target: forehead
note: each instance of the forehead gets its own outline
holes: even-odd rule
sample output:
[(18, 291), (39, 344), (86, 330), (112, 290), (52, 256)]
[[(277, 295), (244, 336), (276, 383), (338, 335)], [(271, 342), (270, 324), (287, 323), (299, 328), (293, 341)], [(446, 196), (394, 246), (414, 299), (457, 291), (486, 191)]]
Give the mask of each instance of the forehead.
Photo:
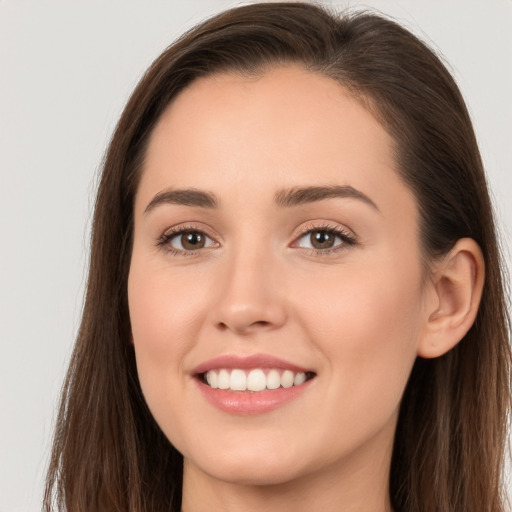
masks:
[(232, 73), (217, 74), (196, 80), (176, 97), (163, 114), (151, 136), (138, 195), (150, 196), (167, 187), (195, 187), (222, 192), (223, 185), (238, 186), (238, 190), (261, 190), (263, 196), (272, 197), (271, 190), (296, 186), (341, 184), (364, 190), (367, 195), (380, 195), (385, 189), (392, 194), (376, 200), (392, 203), (402, 199), (396, 196), (397, 191), (410, 201), (410, 194), (396, 172), (393, 139), (367, 109), (336, 81), (295, 65), (270, 70), (258, 76), (248, 76)]
[(269, 70), (261, 75), (249, 76), (232, 73), (217, 74), (196, 80), (179, 94), (165, 111), (152, 135), (150, 143), (154, 153), (176, 140), (175, 149), (179, 154), (178, 141), (185, 141), (191, 145), (197, 144), (203, 150), (233, 146), (249, 151), (271, 150), (278, 148), (290, 158), (318, 157), (321, 152), (337, 150), (343, 152), (345, 159), (380, 156), (388, 159), (390, 164), (394, 165), (392, 151), (393, 141), (377, 120), (343, 87), (332, 79), (296, 66), (288, 66)]

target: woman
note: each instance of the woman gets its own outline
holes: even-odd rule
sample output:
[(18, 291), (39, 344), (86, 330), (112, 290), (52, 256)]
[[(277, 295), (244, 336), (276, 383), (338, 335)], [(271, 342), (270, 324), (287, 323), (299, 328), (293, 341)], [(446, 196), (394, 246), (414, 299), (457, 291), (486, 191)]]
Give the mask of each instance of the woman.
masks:
[(499, 255), (484, 173), (468, 113), (456, 85), (437, 57), (406, 30), (378, 16), (363, 13), (335, 17), (310, 4), (254, 4), (225, 12), (184, 35), (154, 62), (135, 90), (119, 122), (107, 154), (94, 216), (90, 275), (83, 318), (64, 391), (47, 486), (45, 507), (50, 510), (55, 489), (59, 506), (71, 511), (243, 510), (504, 511), (501, 479), (510, 393), (510, 353)]

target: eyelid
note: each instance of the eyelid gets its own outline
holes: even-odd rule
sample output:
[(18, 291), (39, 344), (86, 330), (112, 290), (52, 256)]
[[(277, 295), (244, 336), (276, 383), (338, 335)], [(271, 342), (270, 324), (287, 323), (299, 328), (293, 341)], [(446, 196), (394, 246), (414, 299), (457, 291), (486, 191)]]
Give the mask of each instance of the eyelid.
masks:
[[(348, 247), (357, 243), (357, 235), (350, 229), (342, 225), (332, 223), (328, 221), (311, 221), (299, 227), (299, 231), (295, 236), (291, 245), (292, 248), (299, 248), (313, 255), (320, 255), (325, 256), (329, 254), (347, 249)], [(190, 256), (198, 256), (202, 249), (211, 249), (218, 248), (222, 241), (220, 236), (212, 234), (213, 229), (203, 224), (199, 225), (195, 223), (186, 223), (173, 226), (165, 230), (163, 234), (159, 237), (156, 244), (158, 248), (162, 248), (175, 255)], [(298, 241), (309, 233), (314, 231), (323, 231), (331, 233), (336, 237), (340, 238), (342, 242), (330, 248), (321, 249), (302, 247), (297, 245)], [(204, 235), (214, 242), (214, 246), (203, 247), (189, 250), (172, 247), (169, 242), (174, 238), (188, 231), (197, 232)]]
[[(198, 225), (194, 223), (185, 223), (167, 228), (157, 240), (157, 248), (161, 248), (175, 255), (190, 256), (198, 256), (202, 249), (208, 249), (217, 248), (219, 245), (218, 236), (212, 234), (213, 230), (204, 224)], [(188, 231), (201, 233), (214, 242), (215, 246), (212, 246), (189, 250), (179, 249), (171, 246), (169, 242), (174, 238)]]
[[(347, 227), (326, 221), (319, 221), (317, 222), (310, 222), (300, 227), (300, 231), (295, 237), (291, 247), (295, 248), (299, 248), (313, 255), (319, 255), (323, 256), (340, 251), (346, 250), (350, 246), (357, 244), (357, 235)], [(319, 249), (312, 247), (300, 247), (296, 244), (306, 235), (315, 231), (324, 231), (332, 234), (340, 239), (342, 242), (330, 248), (323, 249)]]
[(221, 236), (211, 227), (209, 225), (199, 221), (186, 221), (169, 227), (165, 229), (162, 236), (164, 235), (182, 232), (185, 231), (196, 231), (204, 233), (211, 237), (212, 239), (221, 240)]
[(341, 224), (336, 223), (332, 221), (322, 220), (316, 221), (309, 221), (298, 228), (298, 233), (296, 238), (310, 231), (320, 230), (331, 231), (336, 231), (344, 234), (352, 238), (357, 239), (357, 236), (355, 232), (347, 227)]

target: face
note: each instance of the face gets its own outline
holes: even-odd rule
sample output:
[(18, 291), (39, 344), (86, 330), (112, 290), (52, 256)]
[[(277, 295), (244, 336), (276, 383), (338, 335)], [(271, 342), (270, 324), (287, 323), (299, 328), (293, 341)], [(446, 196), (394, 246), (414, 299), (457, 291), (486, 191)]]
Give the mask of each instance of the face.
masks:
[(185, 458), (185, 469), (230, 482), (263, 484), (282, 482), (331, 471), (351, 473), (389, 461), (399, 402), (416, 356), (425, 316), (416, 203), (396, 171), (392, 140), (380, 124), (334, 80), (291, 66), (250, 78), (228, 73), (200, 79), (183, 91), (168, 108), (152, 134), (135, 202), (134, 242), (128, 285), (129, 308), (139, 376), (144, 396), (159, 426)]

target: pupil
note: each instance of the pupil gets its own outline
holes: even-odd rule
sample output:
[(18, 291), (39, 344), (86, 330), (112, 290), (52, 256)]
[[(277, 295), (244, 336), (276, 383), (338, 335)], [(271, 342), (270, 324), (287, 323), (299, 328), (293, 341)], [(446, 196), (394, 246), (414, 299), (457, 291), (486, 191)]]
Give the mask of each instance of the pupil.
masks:
[(201, 233), (197, 232), (190, 232), (182, 234), (182, 246), (186, 249), (196, 249), (204, 247), (205, 242), (204, 238)]
[(314, 231), (312, 234), (312, 246), (319, 249), (330, 248), (333, 246), (334, 238), (332, 234), (328, 232), (324, 231)]

